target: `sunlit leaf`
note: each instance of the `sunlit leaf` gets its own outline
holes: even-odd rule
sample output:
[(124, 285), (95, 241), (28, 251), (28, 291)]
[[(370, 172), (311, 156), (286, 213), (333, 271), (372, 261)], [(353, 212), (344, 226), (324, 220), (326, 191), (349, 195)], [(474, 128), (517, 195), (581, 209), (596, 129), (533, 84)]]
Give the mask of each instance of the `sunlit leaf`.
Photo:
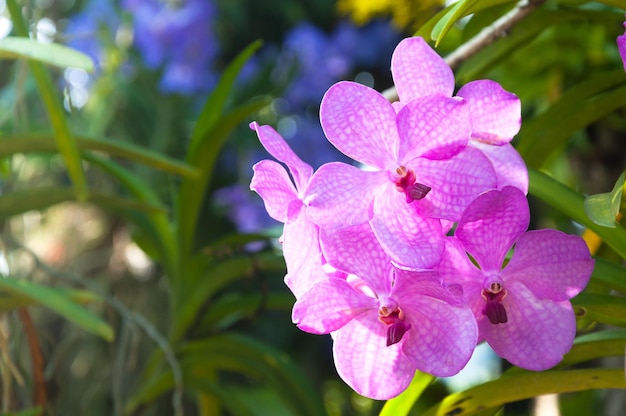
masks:
[[(36, 304), (38, 303), (32, 298), (11, 290), (0, 290), (0, 311), (6, 311), (13, 310), (20, 307), (24, 307)], [(102, 301), (101, 297), (94, 293), (86, 290), (82, 290), (63, 288), (55, 288), (56, 291), (69, 297), (73, 302), (84, 305), (94, 302), (100, 302)]]
[(575, 132), (592, 123), (621, 107), (626, 106), (626, 76), (623, 70), (603, 74), (586, 81), (568, 91), (544, 113), (523, 124), (519, 134), (517, 148), (529, 167), (539, 168), (562, 148)]
[(430, 374), (417, 371), (416, 372), (408, 388), (398, 396), (386, 402), (379, 415), (382, 416), (399, 416), (408, 415), (414, 405), (418, 400), (424, 391), (436, 378)]
[(82, 328), (99, 336), (108, 341), (112, 341), (114, 337), (113, 329), (103, 320), (99, 317), (75, 302), (65, 293), (54, 288), (46, 286), (39, 285), (24, 279), (8, 278), (0, 278), (0, 288), (6, 289), (25, 297), (29, 298), (33, 301), (54, 311)]
[(591, 221), (586, 214), (584, 208), (584, 197), (556, 180), (548, 175), (531, 168), (529, 168), (529, 192), (535, 196), (541, 199), (549, 205), (560, 211), (578, 223), (591, 229), (601, 237), (606, 244), (607, 244), (621, 256), (626, 260), (626, 230), (619, 224), (614, 228), (609, 228), (600, 226)]
[(90, 57), (78, 51), (62, 45), (53, 43), (43, 43), (23, 37), (5, 37), (0, 40), (0, 59), (5, 58), (9, 58), (13, 59), (22, 58), (37, 61), (62, 68), (72, 67), (81, 68), (91, 73), (94, 69), (94, 64)]
[(623, 172), (616, 182), (612, 191), (611, 192), (592, 195), (586, 197), (584, 203), (585, 211), (589, 218), (595, 223), (602, 226), (614, 228), (616, 224), (616, 217), (618, 214), (620, 209), (625, 177), (625, 173)]
[(449, 415), (460, 416), (475, 415), (484, 410), (499, 407), (505, 404), (545, 394), (572, 392), (593, 389), (603, 389), (607, 388), (626, 389), (626, 382), (623, 369), (584, 369), (580, 370), (560, 370), (537, 372), (521, 372), (503, 376), (496, 380), (482, 384), (459, 393), (455, 393), (448, 396), (439, 404), (428, 410), (423, 416), (438, 416)]

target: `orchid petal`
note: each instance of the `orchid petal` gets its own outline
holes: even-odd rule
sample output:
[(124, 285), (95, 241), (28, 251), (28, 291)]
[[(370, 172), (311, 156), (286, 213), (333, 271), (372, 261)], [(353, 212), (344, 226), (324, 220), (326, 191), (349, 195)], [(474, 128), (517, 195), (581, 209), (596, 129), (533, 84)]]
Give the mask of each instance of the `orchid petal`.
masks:
[(309, 180), (312, 175), (313, 171), (312, 167), (300, 159), (293, 151), (282, 137), (271, 126), (267, 125), (259, 126), (258, 122), (251, 122), (249, 128), (255, 130), (260, 141), (266, 150), (277, 160), (286, 164), (290, 170), (295, 182), (297, 188), (300, 192), (304, 191)]
[(320, 109), (320, 120), (327, 139), (338, 149), (345, 154), (355, 160), (370, 166), (385, 169), (389, 163), (397, 158), (398, 134), (396, 124), (396, 114), (391, 104), (379, 92), (360, 84), (347, 81), (342, 81), (330, 87), (324, 96)]
[(498, 355), (515, 365), (530, 370), (541, 371), (552, 367), (561, 361), (564, 354), (570, 350), (576, 333), (576, 327), (575, 316), (569, 301), (557, 302), (537, 299), (522, 283), (515, 281), (507, 285), (508, 294), (502, 302), (507, 312), (508, 321), (503, 324), (491, 324), (485, 315), (477, 316), (478, 323), (481, 334)]
[(512, 187), (506, 187), (500, 191), (494, 190), (479, 196), (465, 211), (460, 221), (455, 234), (464, 246), (466, 251), (473, 256), (484, 272), (499, 272), (502, 267), (505, 256), (517, 238), (523, 234), (528, 227), (530, 219), (528, 204), (526, 197), (519, 189)]
[(406, 102), (419, 98), (431, 95), (440, 95), (451, 97), (454, 89), (454, 76), (452, 71), (445, 61), (420, 37), (411, 37), (401, 41), (394, 51), (391, 61), (391, 69), (394, 81), (400, 100)]
[(326, 276), (323, 267), (323, 257), (321, 251), (319, 240), (319, 228), (307, 218), (304, 210), (301, 210), (299, 216), (292, 222), (285, 224), (283, 234), (283, 254), (287, 268), (287, 274), (284, 281), (297, 299), (315, 283)]
[(460, 284), (464, 287), (469, 283), (475, 282), (480, 285), (484, 279), (481, 270), (476, 267), (469, 259), (461, 242), (455, 237), (445, 237), (445, 249), (441, 261), (436, 268), (444, 282), (452, 284)]
[(297, 300), (292, 311), (292, 320), (303, 331), (316, 334), (326, 334), (338, 330), (359, 315), (369, 310), (377, 315), (378, 301), (355, 290), (345, 279), (331, 277), (319, 281), (314, 285)]
[(462, 150), (467, 144), (471, 133), (469, 112), (464, 100), (440, 96), (430, 96), (407, 103), (398, 114), (397, 119), (398, 130), (400, 137), (399, 162), (406, 162), (420, 156), (431, 159), (448, 159)]
[(430, 187), (431, 191), (425, 198), (417, 202), (418, 210), (423, 216), (444, 219), (452, 221), (458, 221), (466, 207), (479, 195), (488, 190), (496, 188), (497, 181), (493, 166), (486, 157), (479, 150), (467, 147), (457, 155), (448, 160), (431, 160), (423, 158), (416, 159), (407, 166), (415, 171), (416, 181)]
[(423, 269), (432, 268), (439, 263), (444, 247), (443, 237), (439, 220), (421, 217), (416, 210), (415, 205), (422, 201), (407, 203), (405, 195), (392, 187), (388, 186), (383, 188), (374, 201), (374, 214), (370, 222), (373, 231), (384, 250), (388, 253), (392, 260), (407, 268)]
[(467, 83), (458, 91), (457, 95), (467, 100), (471, 116), (472, 138), (485, 143), (498, 145), (509, 143), (518, 132), (521, 126), (521, 103), (517, 96), (503, 89), (497, 82), (489, 80), (480, 80)]
[(548, 299), (554, 301), (561, 301), (570, 299), (582, 291), (588, 282), (594, 267), (594, 261), (584, 240), (578, 236), (566, 234), (556, 230), (545, 229), (527, 232), (516, 241), (515, 250), (510, 261), (501, 274), (506, 283), (515, 280), (523, 283), (533, 294), (537, 299)]
[(254, 174), (249, 188), (260, 195), (264, 202), (266, 210), (271, 217), (276, 220), (285, 223), (288, 221), (290, 210), (290, 205), (294, 200), (299, 202), (297, 192), (292, 182), (283, 166), (278, 163), (271, 160), (263, 160), (253, 166)]
[(415, 368), (401, 351), (404, 340), (386, 347), (387, 333), (387, 326), (378, 321), (376, 313), (363, 313), (333, 334), (334, 342), (333, 350), (335, 365), (340, 376), (348, 385), (361, 395), (379, 400), (386, 400), (398, 395), (408, 387), (415, 373)]
[[(626, 72), (626, 32), (624, 35), (618, 36), (616, 40), (618, 48), (619, 53), (623, 63), (624, 69)], [(625, 28), (626, 26), (626, 21), (624, 24)]]
[(384, 185), (388, 180), (386, 173), (379, 171), (363, 171), (353, 166), (338, 162), (331, 162), (320, 167), (311, 178), (305, 200), (308, 207), (307, 214), (312, 221), (322, 227), (340, 228), (367, 222), (371, 217), (371, 207), (374, 196), (380, 187)]
[(389, 256), (385, 253), (374, 235), (368, 223), (342, 229), (322, 230), (320, 237), (323, 251), (327, 262), (334, 267), (344, 272), (356, 275), (365, 282), (376, 293), (388, 293), (390, 289), (390, 275), (391, 265)]
[(494, 166), (498, 181), (497, 188), (501, 189), (507, 186), (513, 186), (519, 189), (526, 194), (528, 193), (528, 172), (524, 160), (514, 147), (510, 144), (506, 144), (499, 146), (482, 143), (474, 140), (470, 140), (469, 145), (478, 149), (489, 159)]

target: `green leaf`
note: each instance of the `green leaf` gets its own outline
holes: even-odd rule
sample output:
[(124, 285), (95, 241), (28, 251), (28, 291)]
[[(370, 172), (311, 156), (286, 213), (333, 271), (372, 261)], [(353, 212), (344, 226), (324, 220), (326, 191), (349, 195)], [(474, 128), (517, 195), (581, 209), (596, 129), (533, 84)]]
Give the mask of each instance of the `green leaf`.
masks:
[(591, 277), (593, 281), (596, 281), (608, 286), (612, 289), (616, 290), (626, 295), (626, 268), (615, 263), (609, 261), (602, 258), (596, 257), (595, 262), (594, 269)]
[[(69, 126), (66, 120), (63, 106), (57, 94), (57, 89), (51, 79), (49, 74), (44, 66), (39, 62), (33, 61), (29, 61), (29, 66), (35, 80), (48, 114), (49, 119), (55, 132), (55, 137), (58, 149), (64, 161), (76, 195), (79, 200), (85, 200), (88, 192), (88, 187), (84, 172), (82, 168), (80, 155)], [(10, 13), (15, 33), (20, 36), (28, 38), (29, 34), (27, 25), (21, 14), (21, 8), (17, 5), (16, 0), (7, 0), (6, 5)]]
[(614, 228), (608, 228), (600, 226), (591, 221), (584, 211), (584, 197), (556, 180), (548, 175), (531, 168), (529, 168), (529, 192), (533, 195), (541, 199), (549, 205), (552, 206), (580, 224), (594, 231), (601, 238), (624, 259), (626, 259), (626, 230), (619, 224)]
[(509, 61), (508, 57), (518, 53), (531, 43), (538, 36), (546, 30), (556, 25), (574, 21), (590, 21), (599, 22), (604, 26), (612, 22), (618, 22), (624, 18), (617, 13), (593, 10), (565, 9), (553, 10), (537, 9), (515, 25), (513, 29), (505, 36), (501, 37), (466, 60), (456, 73), (457, 82), (467, 82), (486, 77), (488, 73), (502, 64)]
[(80, 68), (92, 73), (94, 69), (94, 64), (90, 57), (78, 51), (62, 45), (53, 43), (43, 43), (23, 37), (5, 37), (0, 40), (0, 58), (9, 58), (13, 59), (22, 58), (37, 61), (62, 68), (71, 67)]
[(424, 38), (434, 40), (438, 43), (459, 19), (473, 13), (503, 4), (513, 2), (514, 0), (466, 0), (452, 4), (439, 12), (425, 23), (415, 34)]
[(43, 410), (39, 407), (35, 407), (35, 408), (28, 409), (15, 412), (4, 412), (0, 413), (0, 416), (39, 416), (43, 414)]
[(52, 310), (84, 329), (99, 336), (108, 341), (112, 341), (114, 337), (113, 329), (102, 319), (73, 301), (67, 294), (54, 288), (40, 285), (34, 283), (23, 279), (8, 278), (0, 278), (0, 287), (28, 298), (35, 302)]
[[(322, 401), (308, 381), (293, 364), (286, 355), (266, 344), (246, 336), (233, 334), (224, 334), (205, 339), (191, 342), (181, 347), (178, 354), (184, 377), (185, 386), (190, 389), (204, 388), (197, 381), (213, 378), (217, 372), (234, 372), (251, 378), (279, 393), (284, 403), (298, 415), (324, 415)], [(152, 401), (173, 387), (173, 381), (170, 370), (166, 370), (159, 375), (143, 382), (140, 390), (131, 398), (125, 410), (131, 414), (139, 405)]]
[(523, 124), (519, 134), (517, 148), (528, 166), (534, 168), (540, 168), (564, 146), (574, 133), (621, 107), (626, 106), (626, 75), (622, 69), (599, 75), (580, 84), (563, 94), (558, 101), (551, 105), (549, 109), (540, 115)]
[(584, 204), (585, 211), (588, 217), (595, 223), (602, 226), (613, 228), (616, 226), (616, 217), (620, 210), (625, 178), (625, 174), (623, 171), (622, 173), (616, 182), (612, 191), (608, 193), (604, 193), (587, 196), (585, 199)]
[[(191, 178), (196, 178), (199, 174), (199, 170), (183, 162), (168, 157), (158, 152), (126, 142), (115, 140), (84, 137), (76, 137), (76, 143), (79, 149), (83, 151), (87, 150), (103, 152), (109, 155), (122, 158), (147, 165), (163, 171), (172, 173)], [(5, 157), (20, 153), (26, 154), (31, 153), (52, 153), (57, 151), (53, 136), (39, 135), (31, 135), (21, 136), (3, 136), (0, 140), (0, 157)]]
[(583, 362), (610, 356), (624, 356), (624, 347), (626, 343), (626, 330), (602, 330), (604, 331), (595, 332), (577, 337), (571, 350), (564, 356), (562, 361), (557, 367), (562, 367), (577, 364)]
[(626, 389), (626, 383), (623, 369), (584, 369), (580, 370), (560, 370), (537, 372), (531, 372), (525, 371), (503, 376), (496, 380), (482, 384), (459, 393), (449, 395), (439, 404), (428, 410), (423, 416), (441, 416), (448, 415), (461, 416), (474, 415), (485, 410), (499, 407), (505, 404), (534, 397), (542, 394), (572, 392), (593, 389), (604, 389), (608, 388), (621, 389)]
[[(0, 290), (0, 311), (7, 311), (36, 304), (36, 301), (29, 297), (10, 290)], [(56, 288), (57, 291), (69, 297), (72, 301), (82, 305), (94, 302), (100, 302), (102, 301), (101, 297), (94, 293), (86, 290), (82, 290), (61, 288)]]
[(571, 300), (574, 306), (579, 308), (576, 312), (577, 316), (584, 316), (597, 321), (622, 327), (626, 327), (626, 298), (612, 295), (589, 293), (582, 293)]
[(416, 371), (415, 375), (408, 388), (398, 396), (386, 402), (379, 415), (382, 416), (399, 416), (408, 415), (412, 408), (424, 391), (436, 378), (430, 374)]

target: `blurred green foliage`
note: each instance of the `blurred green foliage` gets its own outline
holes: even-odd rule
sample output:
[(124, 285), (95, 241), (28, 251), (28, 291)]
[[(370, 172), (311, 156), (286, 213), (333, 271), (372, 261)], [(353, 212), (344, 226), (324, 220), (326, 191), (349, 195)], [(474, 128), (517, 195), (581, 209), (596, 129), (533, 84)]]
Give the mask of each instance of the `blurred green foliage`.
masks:
[[(331, 2), (280, 0), (269, 7), (260, 1), (220, 1), (216, 30), (220, 43), (220, 81), (202, 101), (157, 92), (158, 77), (150, 70), (131, 78), (124, 74), (124, 58), (135, 52), (126, 44), (108, 44), (109, 65), (100, 69), (88, 103), (82, 110), (63, 106), (63, 94), (54, 80), (60, 73), (47, 65), (80, 65), (86, 57), (56, 43), (54, 57), (37, 43), (11, 37), (0, 42), (5, 57), (30, 59), (4, 62), (0, 70), (0, 120), (2, 263), (8, 263), (8, 276), (0, 279), (0, 415), (62, 414), (247, 415), (495, 414), (504, 406), (506, 414), (527, 414), (533, 396), (560, 392), (562, 415), (578, 415), (581, 409), (612, 415), (609, 389), (626, 389), (623, 367), (610, 359), (624, 354), (626, 317), (626, 232), (623, 227), (624, 195), (619, 185), (610, 194), (614, 228), (606, 228), (585, 213), (583, 196), (610, 192), (626, 165), (626, 79), (614, 39), (623, 32), (625, 5), (619, 0), (596, 1), (568, 0), (533, 1), (531, 13), (465, 58), (455, 67), (458, 84), (481, 78), (493, 78), (522, 99), (524, 125), (514, 143), (531, 169), (530, 188), (534, 228), (550, 227), (582, 234), (598, 261), (590, 286), (574, 301), (581, 334), (559, 368), (538, 374), (504, 366), (501, 378), (451, 393), (444, 383), (418, 373), (409, 391), (386, 404), (360, 397), (339, 381), (332, 366), (329, 338), (301, 334), (290, 322), (291, 296), (282, 282), (284, 263), (273, 242), (276, 233), (242, 234), (214, 203), (216, 189), (244, 179), (225, 167), (247, 159), (258, 146), (246, 122), (263, 115), (285, 86), (269, 82), (272, 70), (282, 62), (267, 63), (243, 88), (236, 80), (243, 67), (265, 45), (281, 41), (288, 30), (303, 18), (329, 31), (342, 13), (350, 13), (358, 23), (378, 13), (396, 16), (396, 22), (437, 43), (441, 55), (451, 54), (519, 4), (507, 0), (463, 1), (439, 9), (434, 2), (399, 21), (397, 8), (369, 8), (373, 2)], [(41, 9), (9, 0), (7, 4), (17, 36), (27, 37)], [(61, 15), (76, 11), (60, 2)], [(258, 250), (248, 250), (249, 243), (260, 243)]]

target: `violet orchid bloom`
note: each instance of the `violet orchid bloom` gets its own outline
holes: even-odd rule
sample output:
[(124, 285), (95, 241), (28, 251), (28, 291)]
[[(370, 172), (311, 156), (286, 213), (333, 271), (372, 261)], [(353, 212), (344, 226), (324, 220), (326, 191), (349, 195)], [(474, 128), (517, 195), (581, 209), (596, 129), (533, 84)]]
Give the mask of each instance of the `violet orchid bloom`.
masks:
[(496, 179), (492, 164), (480, 151), (466, 147), (470, 132), (469, 114), (464, 99), (439, 96), (432, 96), (410, 102), (397, 114), (391, 104), (378, 92), (360, 84), (344, 81), (334, 85), (327, 91), (321, 104), (320, 115), (321, 123), (328, 140), (343, 153), (369, 167), (362, 169), (339, 162), (325, 164), (313, 175), (307, 193), (307, 215), (322, 228), (340, 228), (364, 223), (369, 221), (380, 243), (394, 261), (409, 268), (424, 269), (434, 267), (439, 261), (443, 246), (443, 238), (439, 219), (457, 221), (465, 207), (480, 193), (496, 187)]
[(389, 399), (401, 393), (410, 383), (417, 369), (438, 376), (451, 376), (461, 370), (470, 358), (477, 340), (477, 328), (471, 310), (463, 303), (461, 294), (444, 288), (437, 273), (432, 271), (413, 272), (396, 269), (378, 243), (368, 224), (337, 230), (321, 230), (321, 238), (324, 255), (332, 266), (349, 274), (347, 278), (330, 277), (321, 279), (299, 298), (294, 306), (292, 318), (301, 330), (316, 334), (332, 333), (334, 360), (338, 373), (344, 381), (360, 394), (375, 399)]
[[(618, 50), (624, 66), (624, 70), (626, 71), (626, 30), (625, 31), (624, 35), (618, 36), (616, 40), (618, 48)], [(626, 22), (624, 22), (624, 23), (625, 29), (626, 27)]]
[[(513, 364), (526, 369), (540, 371), (556, 365), (571, 347), (576, 333), (575, 315), (569, 300), (583, 290), (589, 280), (594, 264), (584, 240), (579, 237), (548, 229), (526, 232), (530, 217), (527, 200), (523, 192), (514, 187), (506, 187), (501, 190), (490, 191), (477, 198), (467, 209), (460, 221), (453, 237), (447, 237), (445, 253), (438, 269), (445, 282), (462, 284), (465, 298), (475, 315), (481, 335), (496, 353)], [(514, 247), (510, 261), (503, 266), (507, 252)], [(469, 259), (467, 253), (475, 260), (476, 265)]]
[[(528, 175), (524, 161), (510, 143), (512, 139), (519, 131), (521, 124), (521, 104), (517, 96), (504, 90), (498, 83), (490, 80), (470, 81), (458, 91), (457, 95), (467, 100), (470, 111), (472, 128), (470, 145), (482, 151), (493, 162), (498, 178), (498, 189), (508, 185), (515, 186), (527, 193), (528, 189)], [(420, 37), (402, 39), (392, 55), (391, 68), (400, 103), (395, 103), (396, 108), (401, 108), (404, 104), (416, 99), (432, 95), (451, 97), (454, 91), (454, 75), (447, 63)]]
[(302, 200), (313, 172), (313, 169), (296, 155), (281, 136), (270, 126), (259, 126), (257, 122), (252, 122), (249, 127), (256, 131), (259, 139), (266, 150), (279, 161), (288, 166), (293, 182), (282, 165), (271, 160), (263, 160), (253, 166), (254, 174), (249, 188), (258, 193), (263, 200), (268, 214), (277, 221), (284, 223), (283, 235), (281, 239), (287, 270), (285, 282), (296, 298), (306, 291), (317, 276), (323, 276), (323, 262), (319, 240), (319, 228), (306, 217), (305, 207)]

